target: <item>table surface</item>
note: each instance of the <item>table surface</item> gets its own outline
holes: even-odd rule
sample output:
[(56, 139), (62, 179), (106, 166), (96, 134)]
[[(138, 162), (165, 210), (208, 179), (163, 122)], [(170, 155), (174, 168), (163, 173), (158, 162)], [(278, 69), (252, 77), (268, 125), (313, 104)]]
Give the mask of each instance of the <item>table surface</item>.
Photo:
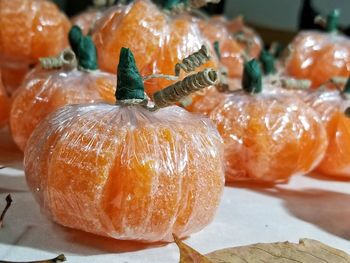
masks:
[[(222, 199), (218, 212), (214, 220), (210, 225), (200, 232), (191, 236), (185, 242), (199, 251), (204, 253), (223, 248), (261, 242), (268, 242), (287, 241), (296, 242), (301, 238), (308, 238), (315, 239), (350, 253), (350, 181), (329, 181), (323, 178), (296, 176), (288, 184), (268, 189), (238, 185), (226, 187)], [(70, 262), (179, 262), (179, 253), (177, 247), (173, 244), (161, 245), (150, 245), (131, 242), (114, 240), (65, 228), (53, 223), (40, 213), (40, 208), (33, 198), (26, 185), (22, 167), (22, 155), (15, 147), (11, 141), (7, 130), (0, 130), (0, 164), (7, 164), (10, 168), (0, 169), (0, 212), (4, 208), (6, 195), (10, 192), (14, 201), (5, 218), (4, 226), (0, 231), (0, 260), (25, 261), (52, 258), (63, 252)]]

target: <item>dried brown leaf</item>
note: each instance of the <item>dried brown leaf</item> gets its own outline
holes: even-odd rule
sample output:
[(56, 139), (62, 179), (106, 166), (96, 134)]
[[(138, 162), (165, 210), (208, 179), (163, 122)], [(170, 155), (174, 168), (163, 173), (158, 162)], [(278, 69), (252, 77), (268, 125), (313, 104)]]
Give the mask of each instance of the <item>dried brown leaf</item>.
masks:
[(350, 255), (340, 250), (333, 248), (315, 240), (307, 239), (301, 239), (298, 244), (288, 242), (272, 243), (262, 243), (245, 246), (224, 249), (215, 251), (204, 256), (175, 237), (174, 238), (180, 250), (180, 263), (290, 263), (294, 262), (301, 263), (350, 263)]

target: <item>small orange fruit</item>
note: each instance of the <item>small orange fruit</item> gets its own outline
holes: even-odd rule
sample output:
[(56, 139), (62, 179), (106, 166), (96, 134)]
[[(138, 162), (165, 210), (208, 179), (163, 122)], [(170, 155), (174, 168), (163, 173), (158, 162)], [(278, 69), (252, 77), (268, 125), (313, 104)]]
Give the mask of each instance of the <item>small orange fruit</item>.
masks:
[[(3, 76), (5, 86), (9, 85), (9, 91), (19, 87), (20, 81), (29, 69), (28, 65), (37, 63), (40, 57), (55, 56), (64, 48), (68, 45), (67, 36), (70, 27), (70, 23), (66, 16), (60, 12), (56, 5), (50, 1), (38, 0), (10, 0), (0, 0), (0, 66), (5, 72)], [(18, 66), (19, 70), (15, 70)], [(18, 78), (16, 76), (23, 76)]]
[(350, 177), (350, 154), (349, 150), (350, 144), (350, 120), (344, 112), (350, 105), (350, 101), (347, 97), (350, 91), (349, 86), (342, 92), (333, 90), (324, 91), (319, 90), (309, 94), (309, 96), (305, 97), (306, 102), (319, 113), (327, 131), (329, 144), (325, 156), (319, 165), (316, 167), (315, 172), (332, 177)]
[[(24, 150), (30, 135), (39, 122), (43, 119), (50, 113), (62, 106), (69, 104), (86, 103), (100, 101), (114, 102), (114, 95), (116, 79), (114, 75), (96, 70), (92, 67), (82, 65), (83, 58), (78, 55), (82, 49), (77, 48), (75, 52), (78, 56), (79, 64), (79, 69), (72, 67), (50, 70), (38, 68), (32, 71), (27, 77), (25, 82), (16, 93), (12, 105), (10, 117), (10, 124), (12, 135), (14, 140), (21, 150)], [(96, 60), (96, 51), (87, 50), (82, 47), (90, 60)], [(71, 32), (80, 30), (74, 26)]]
[[(115, 72), (117, 65), (115, 58), (118, 58), (120, 48), (127, 45), (133, 52), (137, 61), (137, 65), (142, 75), (150, 75), (156, 73), (169, 74), (174, 75), (174, 69), (176, 64), (191, 54), (199, 50), (203, 44), (208, 44), (201, 34), (197, 25), (191, 21), (188, 15), (183, 14), (171, 16), (162, 11), (149, 0), (136, 0), (128, 5), (114, 8), (113, 12), (109, 12), (102, 18), (98, 22), (93, 34), (93, 38), (99, 53), (99, 63), (101, 68), (109, 72)], [(156, 80), (150, 80), (145, 83), (146, 92), (151, 95), (156, 91), (171, 83), (171, 81), (158, 79)], [(203, 67), (216, 67), (217, 63), (210, 61), (203, 65)], [(182, 77), (186, 76), (186, 74), (179, 76)]]
[[(310, 79), (312, 82), (312, 87), (317, 88), (322, 84), (334, 77), (348, 77), (350, 73), (350, 39), (345, 36), (336, 33), (334, 27), (331, 27), (332, 32), (322, 33), (324, 32), (311, 31), (307, 31), (299, 33), (290, 45), (288, 54), (285, 59), (285, 65), (287, 74), (297, 78)], [(337, 13), (333, 13), (333, 16), (337, 16)], [(328, 20), (332, 20), (331, 16)]]
[(222, 161), (222, 141), (213, 124), (207, 119), (198, 115), (193, 115), (176, 106), (151, 111), (141, 105), (145, 98), (142, 79), (135, 65), (135, 61), (129, 49), (122, 49), (118, 69), (118, 85), (116, 94), (119, 105), (99, 104), (65, 106), (46, 118), (33, 132), (25, 152), (25, 174), (29, 186), (44, 211), (56, 222), (65, 226), (118, 239), (150, 241), (172, 241), (172, 233), (184, 237), (200, 230), (212, 220), (218, 206), (224, 185), (224, 177)]
[(287, 181), (292, 175), (309, 172), (317, 165), (324, 155), (327, 145), (327, 139), (326, 132), (316, 112), (294, 96), (270, 93), (260, 93), (262, 86), (259, 66), (256, 61), (252, 60), (245, 65), (245, 72), (243, 78), (243, 91), (234, 92), (212, 110), (210, 117), (217, 125), (219, 131), (225, 142), (226, 182), (232, 182), (242, 180), (270, 183), (282, 183)]

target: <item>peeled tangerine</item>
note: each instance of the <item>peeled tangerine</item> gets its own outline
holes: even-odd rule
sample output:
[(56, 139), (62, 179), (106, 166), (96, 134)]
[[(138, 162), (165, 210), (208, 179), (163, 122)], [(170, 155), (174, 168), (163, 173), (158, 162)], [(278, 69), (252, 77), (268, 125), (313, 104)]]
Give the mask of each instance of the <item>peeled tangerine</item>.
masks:
[(230, 21), (221, 16), (215, 16), (207, 20), (198, 20), (197, 22), (203, 35), (209, 39), (211, 43), (218, 41), (221, 56), (220, 61), (227, 69), (228, 77), (241, 79), (243, 72), (244, 57), (256, 58), (258, 57), (262, 48), (262, 40), (253, 30), (245, 26), (242, 17), (239, 17)]
[[(294, 77), (312, 80), (312, 88), (317, 88), (322, 84), (334, 77), (348, 77), (350, 73), (350, 39), (343, 35), (338, 34), (335, 32), (328, 32), (326, 33), (314, 31), (306, 31), (298, 34), (296, 38), (292, 42), (289, 49), (290, 51), (285, 60), (285, 66), (288, 74)], [(328, 20), (334, 19), (334, 15), (337, 16), (337, 13), (333, 13), (333, 16), (329, 16)], [(329, 24), (329, 31), (335, 30), (334, 23), (332, 28)]]
[(135, 66), (131, 52), (127, 49), (122, 49), (118, 72), (117, 105), (101, 104), (65, 106), (48, 117), (34, 130), (25, 153), (25, 172), (28, 184), (45, 212), (55, 221), (62, 225), (117, 239), (152, 241), (172, 241), (172, 233), (183, 237), (200, 230), (211, 221), (218, 206), (224, 183), (224, 177), (222, 161), (222, 141), (216, 129), (209, 120), (198, 115), (194, 115), (177, 106), (173, 106), (152, 111), (143, 106), (144, 94), (142, 80)]
[(243, 79), (243, 90), (235, 92), (218, 105), (211, 113), (210, 117), (217, 125), (219, 131), (225, 142), (226, 182), (232, 182), (242, 180), (249, 180), (264, 183), (282, 183), (287, 181), (292, 175), (309, 172), (319, 163), (325, 152), (327, 145), (327, 137), (326, 132), (317, 114), (309, 107), (300, 100), (293, 96), (273, 93), (260, 93), (262, 88), (260, 68), (256, 61), (252, 60), (246, 64)]
[(64, 14), (60, 12), (56, 5), (50, 1), (38, 0), (0, 0), (0, 67), (3, 68), (3, 79), (5, 87), (11, 94), (20, 85), (25, 75), (29, 70), (31, 65), (37, 63), (40, 57), (55, 56), (64, 48), (68, 45), (67, 36), (70, 27), (70, 23), (68, 19)]
[(8, 120), (9, 113), (10, 109), (10, 101), (4, 88), (1, 81), (1, 70), (0, 73), (0, 127), (4, 126), (4, 125)]
[(316, 110), (320, 114), (322, 122), (325, 124), (327, 131), (329, 144), (325, 156), (319, 165), (316, 167), (315, 172), (328, 176), (345, 177), (350, 177), (350, 120), (344, 112), (350, 105), (349, 95), (350, 91), (349, 87), (342, 92), (336, 91), (319, 91), (312, 93), (306, 98), (306, 102)]
[[(17, 91), (11, 107), (10, 122), (10, 126), (13, 138), (20, 149), (24, 150), (30, 135), (39, 122), (45, 118), (50, 113), (64, 105), (71, 104), (84, 103), (100, 101), (115, 102), (114, 94), (115, 90), (116, 79), (114, 75), (96, 70), (96, 53), (94, 46), (92, 50), (83, 50), (87, 46), (85, 41), (85, 46), (79, 48), (74, 52), (77, 54), (88, 54), (88, 60), (95, 61), (92, 65), (83, 64), (86, 58), (78, 56), (79, 69), (74, 63), (74, 55), (73, 51), (64, 51), (62, 55), (72, 58), (71, 65), (61, 65), (62, 67), (58, 69), (44, 69), (38, 68), (29, 73), (25, 82)], [(78, 28), (74, 27), (71, 32), (76, 31), (80, 32)], [(93, 45), (91, 40), (89, 44)]]
[[(197, 25), (190, 20), (186, 14), (182, 14), (173, 16), (168, 15), (149, 0), (136, 0), (126, 6), (118, 6), (99, 20), (94, 31), (93, 36), (99, 55), (99, 64), (102, 69), (111, 72), (115, 72), (117, 65), (115, 58), (118, 58), (120, 48), (127, 45), (133, 52), (137, 61), (137, 65), (142, 75), (149, 75), (158, 73), (174, 75), (174, 68), (176, 64), (191, 54), (199, 50), (204, 43), (209, 45), (203, 37)], [(146, 92), (151, 95), (156, 91), (171, 83), (171, 81), (167, 80), (153, 79), (145, 82)], [(210, 61), (205, 63), (201, 69), (205, 67), (216, 67), (216, 62)]]

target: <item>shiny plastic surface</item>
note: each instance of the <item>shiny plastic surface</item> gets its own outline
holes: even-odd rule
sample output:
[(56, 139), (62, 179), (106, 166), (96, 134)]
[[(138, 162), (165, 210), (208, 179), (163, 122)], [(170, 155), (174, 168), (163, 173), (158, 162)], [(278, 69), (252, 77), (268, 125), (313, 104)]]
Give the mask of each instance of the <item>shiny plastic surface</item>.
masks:
[[(101, 68), (109, 72), (115, 72), (117, 67), (117, 63), (119, 56), (119, 51), (121, 47), (127, 47), (131, 49), (135, 57), (136, 62), (141, 74), (144, 76), (157, 73), (174, 75), (174, 69), (176, 64), (186, 57), (200, 49), (203, 44), (211, 45), (202, 35), (196, 23), (192, 22), (187, 14), (170, 16), (161, 10), (149, 0), (137, 0), (126, 6), (122, 6), (112, 7), (97, 23), (93, 34), (93, 38), (97, 48), (99, 56), (99, 64)], [(146, 92), (150, 95), (173, 82), (166, 80), (153, 79), (145, 82)], [(216, 67), (216, 61), (209, 61), (197, 70), (207, 67)], [(188, 74), (181, 74), (181, 78)]]
[[(255, 58), (259, 56), (262, 46), (262, 39), (251, 29), (245, 25), (241, 17), (237, 18), (230, 21), (221, 16), (215, 16), (207, 20), (201, 19), (196, 21), (205, 37), (209, 39), (211, 43), (218, 41), (221, 54), (221, 64), (227, 68), (228, 76), (231, 78), (241, 78), (243, 73), (244, 54), (251, 58)], [(244, 39), (243, 41), (239, 41), (234, 37), (239, 33), (239, 37)]]
[(82, 30), (84, 35), (86, 35), (93, 31), (93, 29), (98, 19), (100, 19), (103, 15), (103, 10), (99, 9), (95, 8), (97, 9), (92, 8), (79, 14), (75, 16), (71, 19), (71, 24), (79, 26)]
[(11, 94), (18, 87), (23, 79), (25, 74), (29, 69), (29, 65), (37, 63), (38, 58), (42, 57), (55, 56), (64, 48), (68, 46), (68, 41), (67, 37), (70, 27), (70, 23), (67, 17), (59, 11), (58, 7), (50, 1), (40, 0), (0, 0), (0, 67), (4, 70), (3, 81), (6, 88)]
[(65, 106), (48, 117), (33, 132), (25, 152), (25, 172), (28, 184), (45, 213), (59, 224), (93, 233), (118, 239), (139, 240), (148, 242), (159, 241), (172, 241), (172, 233), (182, 237), (198, 231), (211, 222), (217, 209), (224, 186), (224, 175), (222, 159), (223, 146), (221, 137), (209, 119), (189, 113), (180, 107), (174, 106), (152, 112), (140, 106), (122, 106), (103, 104)]
[(42, 70), (38, 68), (29, 73), (21, 87), (17, 90), (12, 104), (10, 118), (10, 125), (13, 138), (20, 149), (24, 150), (27, 140), (37, 124), (49, 114), (63, 105), (101, 101), (105, 101), (113, 103), (115, 100), (114, 95), (116, 84), (116, 79), (115, 75), (98, 71), (88, 72), (80, 71), (76, 69), (70, 70)]
[(1, 70), (0, 73), (0, 127), (2, 127), (7, 123), (9, 115), (10, 107), (10, 100), (8, 97), (3, 85), (1, 81)]
[(320, 114), (322, 122), (323, 122), (327, 130), (329, 144), (324, 158), (315, 170), (317, 173), (329, 176), (350, 177), (350, 119), (345, 116), (344, 112), (347, 107), (350, 107), (350, 100), (345, 99), (340, 93), (339, 91), (322, 91), (320, 90), (309, 94), (311, 95), (305, 97), (306, 102), (316, 110)]
[(314, 31), (306, 31), (298, 34), (296, 38), (293, 40), (285, 57), (286, 73), (294, 77), (312, 80), (312, 87), (316, 88), (330, 79), (337, 76), (348, 77), (350, 73), (350, 38), (340, 35), (325, 33)]
[(217, 125), (217, 127), (225, 142), (226, 182), (232, 182), (242, 180), (249, 180), (264, 183), (285, 183), (292, 175), (309, 172), (320, 162), (324, 155), (327, 145), (327, 137), (325, 129), (316, 112), (294, 96), (288, 95), (268, 93), (254, 94), (248, 94), (243, 91), (237, 91), (228, 97), (211, 112), (210, 117)]

